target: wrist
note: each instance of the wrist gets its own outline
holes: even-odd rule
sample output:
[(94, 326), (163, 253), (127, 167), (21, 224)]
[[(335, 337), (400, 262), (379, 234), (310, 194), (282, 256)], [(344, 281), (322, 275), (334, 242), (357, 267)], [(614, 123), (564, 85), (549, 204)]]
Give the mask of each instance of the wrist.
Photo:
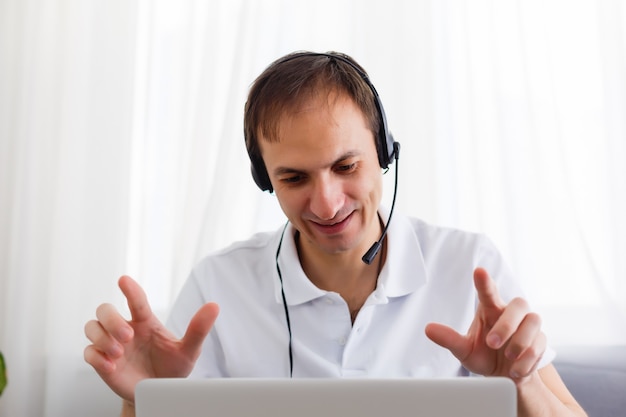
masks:
[(123, 399), (121, 416), (119, 417), (135, 417), (135, 404), (129, 400)]

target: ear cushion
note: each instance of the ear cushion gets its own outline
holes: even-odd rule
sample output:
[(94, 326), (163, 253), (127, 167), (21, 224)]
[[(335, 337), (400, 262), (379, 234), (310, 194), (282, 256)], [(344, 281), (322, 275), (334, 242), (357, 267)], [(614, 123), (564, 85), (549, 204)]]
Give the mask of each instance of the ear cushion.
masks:
[(368, 79), (370, 78), (365, 78), (365, 80), (370, 87), (374, 95), (380, 119), (380, 131), (376, 138), (376, 143), (380, 168), (386, 169), (394, 160), (395, 149), (394, 145), (395, 143), (393, 136), (388, 129), (385, 112), (381, 101), (375, 88)]
[(273, 188), (266, 168), (262, 158), (259, 158), (251, 156), (251, 173), (254, 180), (258, 187), (263, 191), (273, 192)]

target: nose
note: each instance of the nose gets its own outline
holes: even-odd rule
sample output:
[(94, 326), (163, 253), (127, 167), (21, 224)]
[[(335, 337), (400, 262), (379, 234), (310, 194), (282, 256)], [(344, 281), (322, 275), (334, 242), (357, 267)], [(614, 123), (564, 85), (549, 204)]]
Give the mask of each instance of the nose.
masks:
[(310, 209), (312, 213), (321, 220), (326, 221), (333, 220), (343, 205), (344, 199), (344, 195), (341, 183), (342, 182), (335, 179), (327, 177), (322, 177), (315, 180), (310, 198)]

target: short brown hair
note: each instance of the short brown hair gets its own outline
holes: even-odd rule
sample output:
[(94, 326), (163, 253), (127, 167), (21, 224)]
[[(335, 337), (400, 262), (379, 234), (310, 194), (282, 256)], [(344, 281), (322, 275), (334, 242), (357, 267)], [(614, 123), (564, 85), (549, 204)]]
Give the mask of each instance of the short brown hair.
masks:
[(335, 91), (347, 94), (361, 110), (376, 139), (381, 128), (381, 122), (374, 92), (365, 80), (366, 71), (348, 55), (332, 52), (325, 53), (295, 52), (276, 60), (255, 80), (250, 89), (244, 112), (244, 135), (247, 150), (253, 165), (264, 166), (258, 141), (260, 135), (270, 141), (278, 141), (278, 122), (284, 114), (298, 107), (321, 91)]

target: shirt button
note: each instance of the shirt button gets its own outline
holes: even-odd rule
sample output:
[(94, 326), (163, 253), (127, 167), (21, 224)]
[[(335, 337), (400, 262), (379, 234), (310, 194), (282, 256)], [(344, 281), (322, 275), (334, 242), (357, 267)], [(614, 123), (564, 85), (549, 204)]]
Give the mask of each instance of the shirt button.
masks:
[(347, 341), (345, 337), (340, 337), (338, 341), (338, 343), (342, 346), (344, 346), (345, 345)]
[(325, 298), (325, 303), (328, 305), (330, 305), (334, 304), (333, 300), (328, 297)]

